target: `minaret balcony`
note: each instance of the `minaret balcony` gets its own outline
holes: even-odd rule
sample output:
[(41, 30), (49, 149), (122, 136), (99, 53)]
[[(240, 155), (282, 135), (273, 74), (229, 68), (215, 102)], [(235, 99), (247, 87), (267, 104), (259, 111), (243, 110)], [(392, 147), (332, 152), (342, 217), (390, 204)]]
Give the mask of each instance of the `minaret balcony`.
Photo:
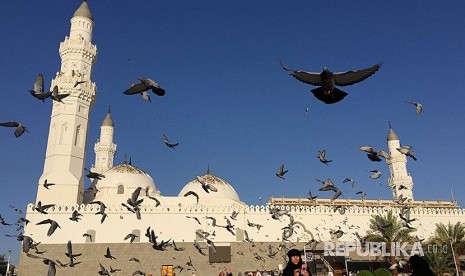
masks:
[(91, 43), (87, 41), (79, 39), (71, 39), (67, 36), (64, 41), (60, 43), (59, 51), (61, 56), (65, 55), (69, 53), (78, 53), (88, 57), (92, 59), (96, 57), (97, 55), (97, 47)]

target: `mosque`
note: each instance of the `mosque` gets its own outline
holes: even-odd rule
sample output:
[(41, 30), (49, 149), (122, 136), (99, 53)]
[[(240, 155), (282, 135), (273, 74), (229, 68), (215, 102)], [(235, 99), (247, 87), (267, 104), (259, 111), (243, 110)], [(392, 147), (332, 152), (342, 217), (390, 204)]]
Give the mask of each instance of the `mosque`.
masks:
[[(164, 196), (148, 173), (127, 161), (117, 165), (113, 164), (118, 145), (114, 144), (115, 126), (109, 111), (100, 128), (100, 138), (94, 145), (95, 163), (91, 171), (103, 174), (104, 178), (92, 182), (91, 188), (85, 190), (84, 181), (87, 173), (84, 168), (90, 113), (96, 98), (96, 84), (91, 81), (92, 70), (97, 60), (97, 47), (92, 43), (93, 17), (87, 2), (83, 1), (72, 17), (70, 32), (59, 45), (61, 67), (50, 87), (58, 86), (59, 91), (71, 94), (61, 102), (53, 102), (44, 168), (39, 180), (36, 201), (27, 206), (27, 219), (31, 222), (25, 226), (25, 235), (40, 243), (37, 247), (41, 254), (31, 250), (30, 254), (53, 260), (56, 264), (57, 275), (94, 275), (106, 268), (113, 275), (146, 275), (135, 271), (161, 276), (163, 271), (175, 275), (217, 275), (220, 270), (232, 269), (235, 275), (240, 271), (274, 271), (282, 269), (287, 263), (286, 251), (291, 247), (309, 251), (306, 257), (315, 275), (322, 275), (331, 269), (339, 276), (356, 257), (350, 256), (339, 259), (323, 255), (324, 241), (354, 242), (357, 234), (365, 235), (373, 215), (386, 214), (390, 209), (397, 215), (403, 206), (412, 206), (411, 217), (416, 219), (412, 224), (418, 237), (427, 238), (433, 235), (437, 222), (456, 223), (465, 219), (465, 211), (454, 202), (434, 201), (414, 201), (413, 180), (407, 170), (407, 156), (396, 150), (400, 145), (400, 140), (392, 128), (388, 130), (387, 143), (391, 158), (386, 161), (390, 171), (389, 185), (394, 198), (383, 200), (316, 199), (290, 198), (272, 198), (263, 206), (251, 206), (242, 201), (232, 185), (208, 170), (202, 176), (194, 176), (182, 189), (177, 196)], [(34, 258), (21, 253), (18, 275), (46, 275), (48, 268), (40, 258)], [(136, 200), (143, 199), (139, 207), (140, 220), (134, 209), (123, 206), (136, 190), (141, 191)], [(47, 234), (50, 224), (36, 224), (50, 218), (60, 226), (52, 234)], [(66, 256), (69, 240), (72, 244), (73, 254), (82, 254), (73, 260), (74, 266), (69, 266), (70, 258)], [(39, 201), (42, 205), (55, 204), (43, 213), (36, 211)], [(156, 248), (150, 234), (152, 230), (158, 244), (169, 241), (166, 247)], [(205, 192), (201, 183), (211, 184), (217, 191)], [(82, 214), (77, 221), (71, 220), (73, 212)], [(133, 242), (124, 239), (129, 234), (135, 234)], [(344, 207), (345, 212), (336, 212), (335, 206)], [(402, 205), (395, 200), (402, 197), (407, 199)], [(44, 186), (45, 181), (56, 184), (50, 187)], [(184, 196), (191, 191), (199, 196)], [(292, 225), (292, 231), (282, 230)], [(340, 229), (344, 235), (334, 235)], [(311, 247), (309, 241), (319, 241)], [(112, 255), (116, 260), (104, 256)]]

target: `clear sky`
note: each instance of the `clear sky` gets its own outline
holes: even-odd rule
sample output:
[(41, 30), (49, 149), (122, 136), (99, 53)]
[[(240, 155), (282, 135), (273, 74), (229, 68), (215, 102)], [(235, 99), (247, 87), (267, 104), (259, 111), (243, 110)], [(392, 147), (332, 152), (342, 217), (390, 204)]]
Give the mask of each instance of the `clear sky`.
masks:
[[(373, 163), (358, 148), (366, 144), (385, 151), (389, 120), (403, 144), (412, 146), (419, 161), (408, 160), (407, 168), (414, 181), (415, 200), (451, 200), (451, 189), (460, 205), (465, 204), (464, 176), (465, 96), (465, 35), (465, 3), (460, 1), (163, 1), (136, 0), (132, 1), (88, 1), (95, 23), (93, 43), (97, 45), (99, 56), (91, 78), (97, 85), (97, 100), (91, 113), (87, 147), (86, 168), (94, 163), (93, 146), (100, 134), (100, 126), (110, 105), (115, 126), (115, 142), (118, 146), (115, 164), (122, 164), (125, 154), (132, 157), (132, 163), (151, 175), (162, 195), (176, 196), (186, 183), (205, 172), (209, 164), (212, 173), (228, 181), (246, 204), (264, 204), (270, 196), (306, 197), (310, 190), (323, 199), (332, 195), (316, 191), (321, 185), (314, 180), (330, 178), (343, 190), (343, 197), (356, 198), (355, 192), (365, 190), (369, 199), (391, 199), (392, 195), (387, 186), (389, 171), (385, 162)], [(10, 223), (18, 218), (8, 204), (23, 209), (36, 198), (37, 184), (43, 169), (51, 112), (51, 101), (43, 103), (28, 95), (38, 72), (43, 72), (47, 88), (60, 67), (59, 44), (69, 32), (70, 19), (81, 1), (44, 0), (23, 0), (2, 2), (0, 32), (0, 74), (3, 98), (0, 102), (0, 121), (20, 121), (31, 131), (16, 140), (12, 129), (0, 128), (1, 156), (0, 214)], [(294, 69), (318, 72), (325, 66), (335, 72), (366, 68), (383, 61), (383, 67), (374, 75), (361, 83), (342, 88), (350, 94), (340, 103), (327, 105), (317, 100), (309, 91), (315, 87), (299, 82), (281, 68), (280, 61)], [(121, 93), (140, 76), (151, 77), (167, 90), (164, 97), (152, 96), (152, 104), (136, 96), (125, 96)], [(14, 233), (14, 227), (0, 226), (0, 255), (13, 247), (13, 262), (18, 263), (19, 243), (3, 235)], [(329, 159), (335, 160), (327, 166), (319, 162), (315, 154), (325, 148)], [(175, 150), (169, 149), (162, 143), (162, 133), (181, 145)], [(284, 181), (274, 174), (282, 163), (289, 170)], [(416, 115), (414, 106), (403, 101), (418, 101), (424, 105), (423, 114)], [(369, 170), (379, 169), (383, 174), (379, 180), (369, 180)], [(350, 176), (356, 180), (355, 189), (341, 181)]]

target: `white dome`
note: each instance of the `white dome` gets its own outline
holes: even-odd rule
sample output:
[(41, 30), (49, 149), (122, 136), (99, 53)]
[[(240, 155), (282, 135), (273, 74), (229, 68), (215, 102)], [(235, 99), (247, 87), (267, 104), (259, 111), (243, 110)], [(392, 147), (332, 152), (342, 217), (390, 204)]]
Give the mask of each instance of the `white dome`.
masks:
[(199, 195), (200, 201), (204, 198), (228, 198), (240, 202), (239, 196), (233, 187), (226, 181), (208, 172), (204, 175), (198, 177), (201, 181), (207, 184), (211, 184), (219, 191), (215, 192), (210, 191), (209, 193), (205, 192), (201, 184), (197, 178), (194, 179), (185, 185), (183, 189), (179, 193), (178, 197), (183, 197), (189, 191), (193, 191)]
[(95, 200), (99, 200), (107, 204), (120, 204), (128, 199), (136, 188), (142, 187), (143, 191), (141, 194), (145, 194), (145, 189), (149, 188), (149, 194), (152, 196), (159, 196), (160, 192), (156, 187), (154, 181), (147, 173), (136, 167), (129, 164), (124, 163), (119, 165), (118, 165), (103, 173), (105, 177), (97, 181), (96, 188), (100, 191), (95, 195)]

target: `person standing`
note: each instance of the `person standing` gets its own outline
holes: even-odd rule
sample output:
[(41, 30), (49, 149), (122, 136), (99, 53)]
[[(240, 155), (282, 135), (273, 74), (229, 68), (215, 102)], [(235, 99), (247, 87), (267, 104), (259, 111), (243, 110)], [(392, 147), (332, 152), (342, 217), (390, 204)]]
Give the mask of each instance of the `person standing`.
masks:
[(312, 275), (308, 267), (304, 266), (305, 267), (302, 267), (304, 264), (301, 258), (301, 253), (299, 250), (295, 249), (291, 249), (287, 254), (289, 258), (288, 264), (286, 266), (283, 272), (283, 276), (312, 276)]
[(409, 258), (410, 267), (412, 268), (412, 272), (411, 276), (433, 276), (435, 275), (430, 268), (428, 262), (423, 258), (418, 255), (414, 255)]

